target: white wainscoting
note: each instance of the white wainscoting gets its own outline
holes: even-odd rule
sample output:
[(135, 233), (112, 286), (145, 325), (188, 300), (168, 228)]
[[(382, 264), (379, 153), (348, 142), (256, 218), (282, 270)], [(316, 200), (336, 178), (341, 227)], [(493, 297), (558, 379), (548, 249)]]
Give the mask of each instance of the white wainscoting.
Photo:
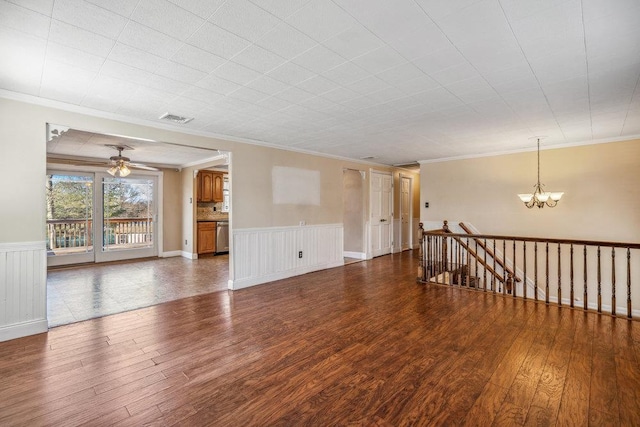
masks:
[(0, 342), (20, 337), (45, 332), (49, 329), (46, 317), (46, 242), (25, 242), (23, 243), (0, 243)]
[[(233, 229), (233, 257), (234, 279), (229, 281), (229, 289), (239, 289), (310, 272), (344, 265), (343, 254), (343, 224), (325, 224), (319, 225), (241, 229)], [(304, 252), (302, 258), (298, 257), (300, 251)]]

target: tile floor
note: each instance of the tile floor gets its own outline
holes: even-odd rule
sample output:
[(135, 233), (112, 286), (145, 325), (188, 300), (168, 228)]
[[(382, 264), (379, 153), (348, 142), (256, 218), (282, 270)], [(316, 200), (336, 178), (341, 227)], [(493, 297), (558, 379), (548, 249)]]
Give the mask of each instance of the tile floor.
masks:
[(203, 256), (197, 260), (190, 260), (180, 257), (86, 265), (49, 270), (47, 276), (47, 303), (49, 327), (57, 326), (158, 304), (195, 295), (227, 290), (228, 274), (228, 255)]

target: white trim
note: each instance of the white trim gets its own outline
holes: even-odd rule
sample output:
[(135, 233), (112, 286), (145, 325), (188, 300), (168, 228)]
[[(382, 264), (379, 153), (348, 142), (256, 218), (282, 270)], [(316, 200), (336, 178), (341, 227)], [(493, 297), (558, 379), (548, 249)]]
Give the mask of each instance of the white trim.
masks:
[[(67, 164), (51, 162), (47, 162), (46, 167), (46, 173), (68, 172), (91, 173), (102, 173), (106, 171), (106, 163), (105, 167), (89, 165), (83, 165)], [(143, 175), (156, 176), (158, 177), (163, 176), (163, 171), (151, 171), (139, 169), (135, 169), (134, 175)], [(175, 166), (170, 168), (175, 170)]]
[(341, 223), (333, 223), (329, 224), (307, 224), (304, 226), (294, 225), (296, 226), (283, 226), (267, 227), (247, 228), (243, 228), (235, 231), (239, 233), (270, 231), (280, 231), (297, 230), (307, 228), (330, 228), (341, 227), (344, 225)]
[[(218, 154), (218, 155), (203, 159), (186, 163), (179, 167), (184, 168), (195, 166), (201, 166), (210, 163), (217, 162), (211, 166), (216, 166), (228, 164), (229, 160), (228, 155), (222, 154)], [(220, 160), (224, 160), (224, 163), (216, 163)], [(194, 172), (194, 176), (198, 171), (197, 169)], [(203, 167), (208, 167), (207, 165)]]
[(5, 326), (0, 326), (0, 342), (6, 341), (18, 338), (48, 332), (48, 323), (47, 319), (37, 319), (29, 321)]
[(174, 251), (169, 251), (163, 252), (158, 256), (163, 258), (174, 257), (182, 256), (182, 251), (180, 250), (176, 250)]
[(343, 253), (343, 257), (359, 259), (364, 260), (368, 259), (365, 257), (367, 257), (366, 253), (362, 252), (356, 252), (348, 251), (344, 251)]
[(228, 288), (232, 290), (237, 290), (271, 282), (284, 279), (309, 273), (316, 271), (343, 266), (345, 261), (342, 260), (334, 262), (307, 267), (260, 276), (236, 280), (228, 280)]
[(193, 260), (198, 259), (198, 254), (185, 251), (179, 251), (182, 257)]
[(22, 242), (0, 243), (0, 252), (10, 252), (38, 250), (46, 251), (46, 241), (33, 241), (31, 242)]

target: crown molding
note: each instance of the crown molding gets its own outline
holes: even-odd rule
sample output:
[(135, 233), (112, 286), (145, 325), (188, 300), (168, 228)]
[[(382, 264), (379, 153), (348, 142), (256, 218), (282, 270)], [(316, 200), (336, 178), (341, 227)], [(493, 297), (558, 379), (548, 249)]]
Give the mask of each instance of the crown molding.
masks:
[[(480, 158), (491, 157), (537, 151), (537, 147), (532, 147), (530, 148), (526, 148), (491, 152), (487, 153), (466, 155), (424, 160), (417, 161), (420, 165), (425, 164), (439, 163), (453, 161)], [(594, 145), (618, 142), (629, 141), (636, 139), (640, 139), (640, 135), (630, 135), (630, 136), (583, 141), (558, 144), (552, 146), (540, 147), (540, 151), (568, 148), (582, 146)]]
[[(131, 124), (190, 135), (257, 146), (310, 155), (355, 163), (391, 168), (395, 168), (394, 166), (341, 156), (318, 152), (304, 149), (280, 145), (252, 139), (201, 131), (143, 119), (137, 119), (115, 113), (111, 113), (71, 104), (39, 97), (37, 96), (9, 91), (5, 89), (0, 89), (0, 98), (12, 100), (49, 108), (100, 118)], [(158, 141), (163, 143), (174, 144), (174, 143), (163, 141)], [(93, 132), (92, 130), (86, 129), (82, 129), (88, 132)], [(202, 149), (203, 147), (194, 146), (192, 147)], [(127, 135), (128, 138), (136, 138)]]

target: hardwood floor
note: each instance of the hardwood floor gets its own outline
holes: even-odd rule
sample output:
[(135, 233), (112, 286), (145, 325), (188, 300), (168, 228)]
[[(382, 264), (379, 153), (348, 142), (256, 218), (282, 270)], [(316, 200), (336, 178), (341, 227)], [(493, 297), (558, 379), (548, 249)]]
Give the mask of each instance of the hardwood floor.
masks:
[(251, 425), (377, 425), (640, 425), (640, 323), (484, 293), (416, 283), (417, 257), (407, 252), (233, 292), (216, 292), (52, 329), (46, 334), (0, 343), (0, 425), (131, 425), (244, 426)]

